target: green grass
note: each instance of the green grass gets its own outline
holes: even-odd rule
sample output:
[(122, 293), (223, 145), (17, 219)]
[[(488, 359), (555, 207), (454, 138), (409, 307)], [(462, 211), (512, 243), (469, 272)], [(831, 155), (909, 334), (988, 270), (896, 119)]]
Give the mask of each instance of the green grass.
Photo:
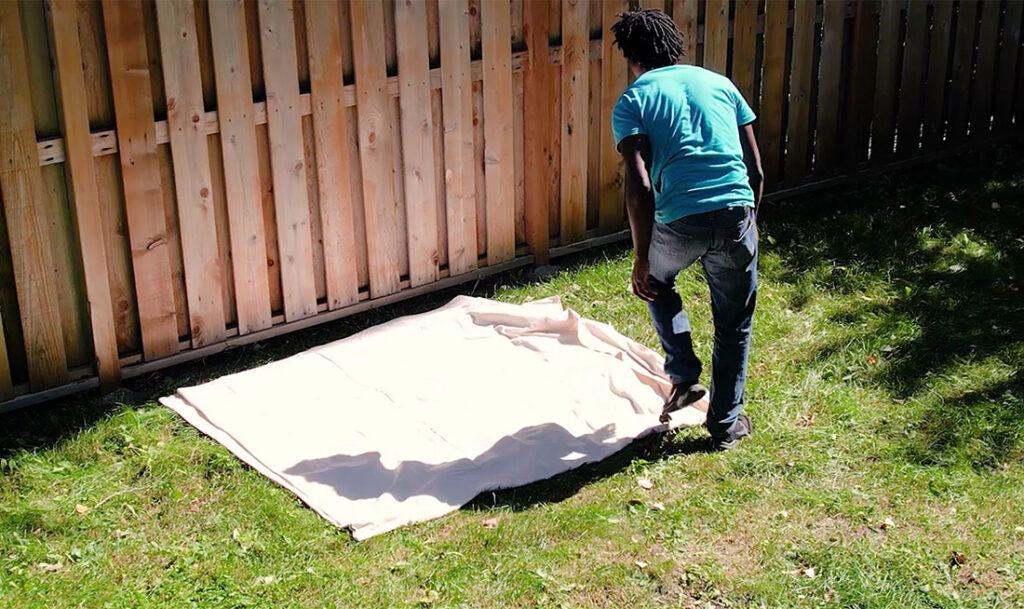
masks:
[[(1013, 148), (873, 181), (855, 192), (816, 194), (774, 205), (763, 214), (761, 285), (748, 403), (758, 433), (732, 453), (710, 454), (699, 429), (642, 441), (605, 462), (527, 487), (485, 495), (452, 516), (357, 543), (154, 402), (175, 388), (282, 357), (399, 315), (430, 309), (453, 296), (452, 290), (137, 380), (112, 403), (81, 398), (0, 418), (0, 607), (418, 607), (1024, 607), (1024, 207), (1024, 162)], [(463, 289), (514, 303), (559, 294), (568, 305), (654, 347), (656, 341), (641, 303), (626, 293), (630, 252), (615, 246), (569, 260), (566, 272), (536, 284), (524, 272)], [(680, 279), (702, 357), (709, 356), (711, 331), (707, 292), (697, 269)], [(641, 474), (656, 482), (651, 492), (636, 486)], [(496, 530), (481, 525), (493, 516), (501, 519)], [(62, 564), (50, 573), (40, 564)]]

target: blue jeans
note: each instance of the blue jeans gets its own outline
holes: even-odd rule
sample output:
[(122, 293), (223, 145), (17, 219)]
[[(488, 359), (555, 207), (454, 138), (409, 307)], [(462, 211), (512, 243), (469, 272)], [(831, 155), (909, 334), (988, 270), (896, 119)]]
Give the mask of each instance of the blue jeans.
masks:
[(713, 437), (726, 436), (743, 409), (748, 356), (751, 341), (753, 316), (756, 303), (758, 237), (753, 209), (743, 207), (718, 210), (684, 217), (667, 224), (655, 222), (649, 254), (651, 284), (659, 294), (648, 306), (666, 355), (665, 372), (674, 384), (699, 380), (703, 365), (693, 351), (690, 323), (674, 285), (678, 273), (700, 259), (710, 290), (715, 332), (713, 353), (710, 406), (706, 426)]

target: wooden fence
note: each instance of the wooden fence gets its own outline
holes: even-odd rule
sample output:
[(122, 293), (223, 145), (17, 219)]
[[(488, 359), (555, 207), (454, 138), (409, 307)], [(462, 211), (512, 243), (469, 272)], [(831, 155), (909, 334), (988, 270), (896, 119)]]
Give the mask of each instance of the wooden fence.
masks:
[[(53, 0), (0, 4), (0, 411), (100, 384), (108, 388), (124, 378), (466, 280), (622, 237), (624, 225), (621, 166), (608, 129), (612, 105), (629, 80), (626, 67), (607, 29), (629, 2), (521, 0), (228, 1)], [(730, 75), (754, 108), (770, 192), (829, 184), (1013, 133), (1024, 109), (1020, 60), (1020, 1), (647, 0), (674, 16), (690, 46), (686, 60)]]

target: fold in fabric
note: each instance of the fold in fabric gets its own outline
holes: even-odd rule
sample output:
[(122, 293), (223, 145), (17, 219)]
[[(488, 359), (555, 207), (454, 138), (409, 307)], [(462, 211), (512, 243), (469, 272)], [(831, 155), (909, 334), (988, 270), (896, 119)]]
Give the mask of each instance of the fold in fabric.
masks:
[[(668, 428), (657, 421), (670, 387), (660, 355), (602, 323), (583, 318), (553, 298), (517, 305), (461, 296), (436, 311), (397, 319), (341, 340), (263, 366), (183, 389), (160, 401), (264, 475), (290, 491), (331, 523), (351, 530), (355, 539), (364, 539), (409, 523), (434, 519), (459, 508), (481, 492), (525, 485), (609, 456), (639, 437)], [(706, 402), (674, 413), (671, 427), (702, 424)]]

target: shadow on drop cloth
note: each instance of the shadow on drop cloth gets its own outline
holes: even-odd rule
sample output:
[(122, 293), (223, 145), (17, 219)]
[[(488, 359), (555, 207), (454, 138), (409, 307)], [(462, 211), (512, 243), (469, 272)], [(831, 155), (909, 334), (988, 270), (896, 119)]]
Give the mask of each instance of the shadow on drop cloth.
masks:
[[(560, 501), (573, 495), (587, 484), (625, 469), (635, 459), (656, 460), (680, 454), (689, 454), (706, 450), (705, 442), (694, 439), (674, 441), (666, 445), (664, 433), (654, 433), (640, 439), (622, 438), (612, 444), (616, 453), (595, 463), (594, 453), (608, 455), (606, 441), (614, 436), (614, 425), (608, 425), (583, 436), (576, 436), (557, 423), (528, 426), (503, 438), (477, 457), (439, 463), (405, 460), (392, 469), (383, 465), (380, 452), (373, 451), (357, 455), (341, 454), (323, 458), (304, 460), (286, 470), (286, 474), (302, 477), (309, 481), (331, 487), (336, 494), (349, 500), (372, 499), (388, 493), (400, 502), (415, 496), (429, 495), (448, 505), (464, 505), (470, 508), (505, 506), (520, 510), (534, 504)], [(467, 496), (467, 487), (480, 487), (460, 480), (466, 476), (476, 479), (501, 481), (500, 487)]]

